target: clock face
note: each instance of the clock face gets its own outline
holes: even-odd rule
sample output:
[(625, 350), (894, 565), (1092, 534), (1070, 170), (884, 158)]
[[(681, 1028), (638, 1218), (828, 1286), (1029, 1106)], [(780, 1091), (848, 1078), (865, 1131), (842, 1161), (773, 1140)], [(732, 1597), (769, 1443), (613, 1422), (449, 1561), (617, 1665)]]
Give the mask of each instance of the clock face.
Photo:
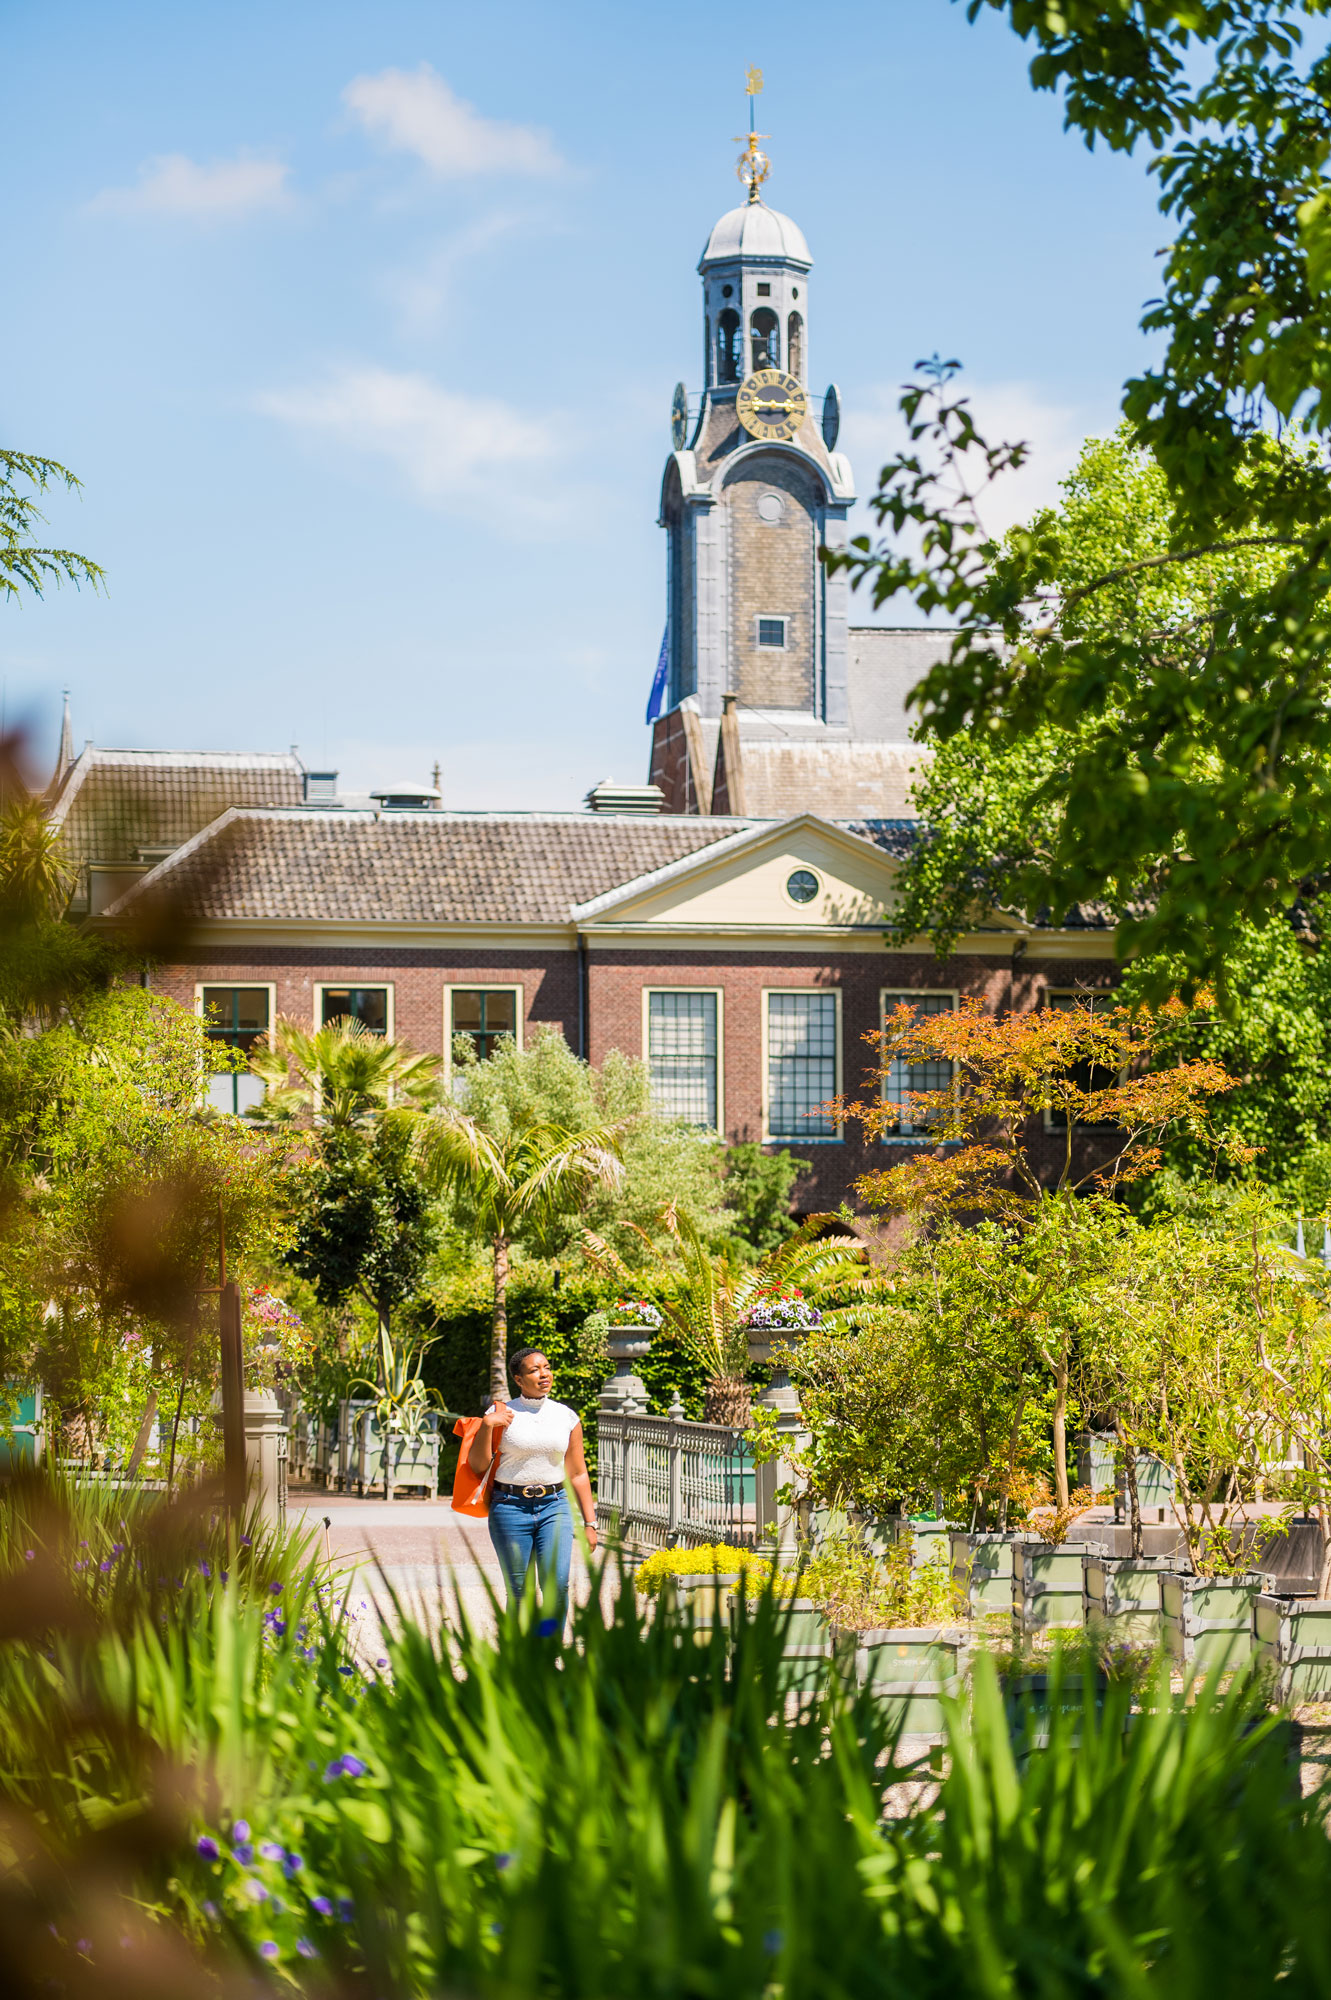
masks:
[(672, 401), (671, 416), (672, 442), (676, 450), (684, 449), (688, 428), (688, 400), (686, 384), (681, 382), (676, 385)]
[(751, 436), (760, 440), (788, 441), (794, 437), (804, 420), (808, 409), (807, 396), (798, 379), (775, 368), (756, 370), (739, 388), (736, 405), (740, 422)]

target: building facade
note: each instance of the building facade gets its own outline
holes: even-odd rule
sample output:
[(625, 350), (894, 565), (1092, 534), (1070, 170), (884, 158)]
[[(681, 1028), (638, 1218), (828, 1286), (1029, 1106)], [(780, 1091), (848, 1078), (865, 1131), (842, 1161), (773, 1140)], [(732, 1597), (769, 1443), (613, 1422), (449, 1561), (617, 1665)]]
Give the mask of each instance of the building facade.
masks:
[[(880, 1077), (873, 1038), (901, 999), (933, 1012), (973, 996), (1002, 1011), (1110, 989), (1115, 978), (1111, 933), (1090, 921), (1035, 928), (999, 912), (985, 918), (947, 960), (893, 930), (902, 860), (912, 836), (907, 695), (947, 642), (946, 634), (850, 626), (844, 581), (828, 577), (817, 552), (843, 538), (855, 483), (838, 445), (839, 396), (809, 396), (811, 256), (799, 227), (763, 203), (758, 183), (712, 230), (700, 261), (705, 365), (699, 397), (677, 389), (660, 508), (668, 549), (668, 689), (653, 731), (650, 788), (599, 786), (582, 813), (448, 813), (432, 785), (352, 799), (292, 755), (73, 750), (66, 727), (51, 809), (77, 877), (74, 911), (93, 923), (168, 939), (153, 983), (203, 1016), (217, 1039), (244, 1051), (284, 1016), (315, 1027), (346, 1015), (451, 1062), (459, 1034), (485, 1056), (500, 1037), (556, 1032), (597, 1065), (614, 1049), (647, 1062), (659, 1109), (720, 1137), (789, 1148), (812, 1165), (798, 1195), (805, 1212), (836, 1206), (890, 1149), (924, 1143), (905, 1123), (871, 1147), (829, 1107), (835, 1099), (901, 1095), (902, 1076)], [(217, 1104), (243, 1113), (260, 1086), (245, 1074), (215, 1078)]]

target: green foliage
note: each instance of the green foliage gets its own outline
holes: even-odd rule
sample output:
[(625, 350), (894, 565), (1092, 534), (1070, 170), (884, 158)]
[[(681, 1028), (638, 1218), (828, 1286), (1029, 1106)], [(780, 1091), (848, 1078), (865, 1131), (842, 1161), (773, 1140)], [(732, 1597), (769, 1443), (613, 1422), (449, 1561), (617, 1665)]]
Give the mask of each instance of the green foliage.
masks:
[(723, 1193), (726, 1209), (733, 1214), (735, 1234), (761, 1256), (778, 1248), (798, 1226), (790, 1211), (792, 1193), (797, 1181), (811, 1172), (811, 1163), (794, 1157), (786, 1148), (771, 1152), (755, 1141), (739, 1141), (725, 1149)]
[(766, 1588), (780, 1588), (781, 1578), (774, 1586), (772, 1564), (750, 1551), (718, 1543), (689, 1548), (679, 1547), (658, 1549), (646, 1558), (634, 1571), (633, 1582), (637, 1594), (651, 1598), (660, 1598), (669, 1579), (682, 1576), (738, 1576), (745, 1596), (760, 1596)]
[[(887, 1702), (841, 1692), (833, 1666), (804, 1702), (787, 1702), (786, 1611), (771, 1594), (738, 1605), (729, 1629), (695, 1630), (689, 1606), (643, 1609), (630, 1589), (576, 1608), (570, 1642), (551, 1641), (527, 1607), (502, 1615), (499, 1645), (457, 1619), (442, 1636), (402, 1614), (388, 1619), (385, 1674), (348, 1673), (346, 1626), (320, 1614), (310, 1583), (288, 1572), (268, 1614), (244, 1567), (216, 1582), (226, 1540), (200, 1522), (193, 1537), (215, 1577), (192, 1583), (162, 1621), (149, 1584), (105, 1626), (34, 1630), (23, 1604), (61, 1576), (59, 1555), (24, 1564), (22, 1536), (3, 1537), (11, 1638), (0, 1650), (0, 1767), (13, 1855), (6, 1888), (10, 1971), (90, 1986), (105, 1957), (139, 1990), (191, 1991), (232, 1970), (250, 1990), (554, 1995), (576, 2000), (630, 1992), (677, 2000), (718, 1992), (748, 2000), (782, 1992), (1000, 2000), (1036, 1993), (1074, 2000), (1248, 2000), (1256, 1993), (1310, 2000), (1324, 1992), (1331, 1960), (1331, 1862), (1324, 1792), (1303, 1800), (1290, 1776), (1286, 1736), (1246, 1684), (1202, 1686), (1192, 1706), (1154, 1682), (1134, 1714), (1130, 1680), (1070, 1679), (1053, 1653), (1036, 1744), (1008, 1720), (992, 1661), (976, 1660), (972, 1703), (950, 1708), (947, 1753), (932, 1784), (904, 1786)], [(151, 1549), (135, 1522), (122, 1574)]]
[(299, 1183), (293, 1239), (286, 1258), (292, 1270), (311, 1284), (321, 1305), (336, 1308), (357, 1292), (374, 1310), (382, 1327), (388, 1325), (393, 1311), (418, 1289), (433, 1249), (434, 1211), (416, 1164), (414, 1115), (409, 1112), (384, 1112), (365, 1128), (341, 1125), (324, 1130), (317, 1158), (304, 1170)]
[(853, 1630), (933, 1626), (965, 1617), (965, 1596), (952, 1581), (949, 1567), (941, 1561), (914, 1562), (912, 1535), (904, 1534), (881, 1556), (866, 1546), (862, 1533), (844, 1521), (825, 1536), (801, 1568), (799, 1594), (815, 1601), (837, 1627)]
[(267, 1089), (257, 1114), (278, 1122), (313, 1113), (322, 1129), (366, 1128), (391, 1107), (420, 1110), (438, 1101), (439, 1058), (414, 1053), (405, 1043), (376, 1033), (354, 1018), (343, 1016), (312, 1032), (290, 1019), (279, 1019), (271, 1036), (258, 1044), (248, 1066), (263, 1079)]
[[(587, 1187), (577, 1204), (522, 1221), (514, 1239), (553, 1260), (569, 1251), (583, 1225), (606, 1237), (627, 1257), (641, 1261), (644, 1248), (634, 1226), (652, 1231), (664, 1206), (672, 1200), (709, 1241), (724, 1238), (731, 1224), (722, 1204), (721, 1149), (715, 1138), (652, 1113), (648, 1066), (612, 1050), (598, 1071), (573, 1053), (557, 1030), (544, 1030), (521, 1050), (504, 1040), (485, 1063), (476, 1063), (473, 1045), (465, 1035), (456, 1038), (455, 1073), (459, 1103), (485, 1132), (497, 1138), (514, 1129), (544, 1126), (571, 1133), (607, 1128), (616, 1131), (623, 1172), (616, 1186)], [(463, 1220), (473, 1220), (464, 1200)]]
[(72, 582), (76, 587), (85, 582), (97, 590), (105, 581), (105, 571), (89, 559), (66, 549), (40, 546), (31, 539), (46, 518), (37, 505), (37, 496), (56, 486), (72, 493), (80, 490), (80, 480), (64, 466), (51, 459), (10, 449), (0, 449), (0, 595), (19, 598), (26, 587), (39, 599), (48, 583)]

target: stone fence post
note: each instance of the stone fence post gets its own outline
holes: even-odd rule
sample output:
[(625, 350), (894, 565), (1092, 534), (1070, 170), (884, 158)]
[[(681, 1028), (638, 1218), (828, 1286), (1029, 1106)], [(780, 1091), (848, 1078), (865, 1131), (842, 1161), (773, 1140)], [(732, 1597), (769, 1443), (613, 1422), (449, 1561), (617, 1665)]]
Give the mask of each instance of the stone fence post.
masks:
[(267, 1390), (247, 1390), (244, 1395), (244, 1439), (246, 1476), (249, 1501), (257, 1502), (263, 1522), (282, 1531), (286, 1524), (288, 1427), (285, 1415), (274, 1394)]
[(783, 1457), (755, 1468), (756, 1529), (758, 1544), (780, 1559), (792, 1560), (798, 1548), (799, 1506), (798, 1488), (790, 1503), (778, 1500), (778, 1489), (796, 1477), (782, 1460), (808, 1446), (812, 1439), (803, 1419), (798, 1390), (790, 1380), (786, 1362), (773, 1356), (773, 1348), (787, 1349), (795, 1347), (803, 1337), (802, 1329), (777, 1330), (773, 1339), (754, 1337), (749, 1340), (750, 1361), (772, 1365), (772, 1379), (757, 1400), (759, 1406), (777, 1412), (776, 1429)]

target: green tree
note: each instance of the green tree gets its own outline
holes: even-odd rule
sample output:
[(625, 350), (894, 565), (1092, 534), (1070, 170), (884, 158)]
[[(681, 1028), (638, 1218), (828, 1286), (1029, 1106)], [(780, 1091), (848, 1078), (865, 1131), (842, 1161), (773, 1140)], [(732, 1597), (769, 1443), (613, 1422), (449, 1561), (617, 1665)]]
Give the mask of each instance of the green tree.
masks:
[(32, 538), (45, 519), (36, 498), (54, 486), (78, 493), (81, 483), (73, 473), (55, 460), (10, 449), (0, 449), (0, 592), (17, 599), (25, 588), (40, 598), (47, 583), (89, 583), (95, 590), (104, 584), (104, 571), (88, 558), (63, 548), (39, 546)]
[[(1169, 498), (1166, 545), (1084, 579), (1058, 536), (1031, 535), (1000, 549), (959, 494), (1019, 463), (1022, 448), (979, 448), (968, 413), (954, 404), (931, 414), (922, 390), (906, 398), (912, 446), (888, 467), (875, 504), (880, 522), (913, 538), (876, 551), (865, 538), (844, 560), (883, 600), (902, 588), (957, 621), (957, 639), (920, 691), (922, 724), (938, 740), (971, 730), (1014, 742), (1042, 724), (1089, 726), (1048, 872), (1050, 904), (1105, 899), (1116, 909), (1123, 955), (1160, 948), (1182, 958), (1195, 978), (1220, 977), (1237, 927), (1283, 909), (1327, 867), (1331, 754), (1331, 465), (1322, 444), (1331, 421), (1331, 381), (1323, 362), (1331, 325), (1331, 198), (1325, 177), (1331, 64), (1320, 32), (1302, 41), (1326, 0), (1204, 0), (1199, 6), (1144, 0), (969, 0), (971, 17), (992, 5), (1035, 45), (1033, 87), (1061, 92), (1068, 126), (1092, 144), (1146, 152), (1174, 238), (1163, 259), (1161, 293), (1143, 317), (1158, 360), (1125, 386), (1123, 406), (1134, 439), (1159, 465)], [(1151, 633), (1085, 629), (1082, 614), (1092, 599), (1168, 570), (1194, 595), (1194, 614)], [(1237, 573), (1213, 590), (1205, 574), (1212, 559), (1259, 552), (1271, 566), (1255, 579)]]
[(251, 1054), (249, 1066), (267, 1085), (261, 1109), (264, 1118), (281, 1121), (302, 1117), (315, 1120), (322, 1130), (343, 1130), (368, 1127), (393, 1104), (419, 1110), (438, 1101), (439, 1058), (413, 1052), (405, 1042), (374, 1033), (353, 1017), (339, 1018), (312, 1032), (286, 1017), (278, 1019), (273, 1032)]
[(558, 1236), (567, 1218), (583, 1210), (591, 1193), (623, 1184), (623, 1124), (603, 1121), (574, 1131), (550, 1122), (530, 1100), (514, 1103), (497, 1096), (470, 1113), (450, 1104), (422, 1126), (416, 1151), (433, 1183), (454, 1193), (466, 1222), (489, 1242), (494, 1277), (489, 1387), (493, 1398), (507, 1397), (507, 1297), (513, 1241), (519, 1235), (546, 1247)]
[(733, 1216), (736, 1235), (761, 1256), (777, 1248), (798, 1226), (791, 1212), (791, 1198), (796, 1182), (811, 1172), (811, 1162), (793, 1157), (788, 1150), (769, 1151), (755, 1141), (741, 1141), (728, 1146), (725, 1153), (723, 1193), (726, 1208)]

